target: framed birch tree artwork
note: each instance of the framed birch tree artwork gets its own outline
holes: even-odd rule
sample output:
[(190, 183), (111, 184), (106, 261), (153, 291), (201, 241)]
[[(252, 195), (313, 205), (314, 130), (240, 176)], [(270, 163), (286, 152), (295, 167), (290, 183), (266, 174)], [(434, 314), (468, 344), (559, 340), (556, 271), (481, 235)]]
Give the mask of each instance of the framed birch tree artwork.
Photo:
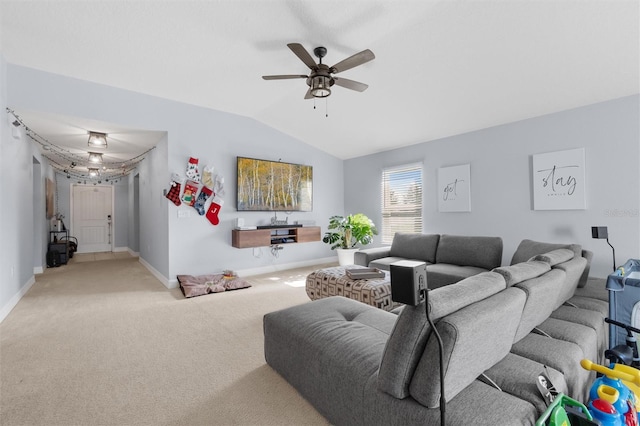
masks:
[(533, 155), (533, 162), (532, 173), (534, 210), (575, 210), (586, 209), (585, 160), (585, 148), (574, 149)]
[(470, 164), (456, 166), (441, 168), (438, 169), (438, 212), (471, 212), (470, 193)]

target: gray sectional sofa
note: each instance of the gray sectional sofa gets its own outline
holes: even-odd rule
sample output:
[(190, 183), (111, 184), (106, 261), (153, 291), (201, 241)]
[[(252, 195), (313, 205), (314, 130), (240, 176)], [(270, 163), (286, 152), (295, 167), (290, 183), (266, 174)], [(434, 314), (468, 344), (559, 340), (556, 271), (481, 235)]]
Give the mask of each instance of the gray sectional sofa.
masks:
[[(602, 290), (590, 286), (604, 284), (593, 280), (586, 287), (576, 290), (588, 262), (576, 249), (560, 248), (529, 256), (526, 261), (480, 273), (429, 292), (430, 311), (444, 342), (445, 358), (445, 395), (448, 425), (532, 425), (546, 407), (534, 383), (537, 377), (544, 369), (560, 391), (584, 402), (594, 375), (580, 367), (579, 360), (585, 357), (601, 363), (607, 339), (604, 319), (609, 309)], [(265, 357), (267, 363), (286, 379), (330, 422), (337, 425), (440, 425), (438, 344), (426, 319), (424, 302), (417, 306), (406, 306), (394, 314), (337, 295), (264, 315)], [(518, 256), (548, 247), (541, 243), (529, 244), (524, 242)]]
[(501, 265), (503, 248), (503, 240), (499, 237), (470, 236), (406, 233), (396, 233), (391, 246), (361, 250), (355, 253), (354, 262), (358, 265), (388, 270), (390, 264), (401, 260), (415, 260), (427, 263), (427, 270), (429, 287), (433, 289), (456, 282), (476, 274), (488, 271)]

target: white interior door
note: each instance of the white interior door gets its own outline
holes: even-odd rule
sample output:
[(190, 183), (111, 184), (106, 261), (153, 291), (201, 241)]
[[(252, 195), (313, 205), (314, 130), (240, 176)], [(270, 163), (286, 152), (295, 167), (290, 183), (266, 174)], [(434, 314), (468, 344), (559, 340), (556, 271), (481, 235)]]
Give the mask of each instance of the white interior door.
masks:
[(113, 186), (99, 186), (73, 185), (73, 189), (72, 202), (73, 206), (72, 213), (72, 235), (76, 237), (78, 241), (78, 253), (107, 252), (112, 251), (112, 224)]

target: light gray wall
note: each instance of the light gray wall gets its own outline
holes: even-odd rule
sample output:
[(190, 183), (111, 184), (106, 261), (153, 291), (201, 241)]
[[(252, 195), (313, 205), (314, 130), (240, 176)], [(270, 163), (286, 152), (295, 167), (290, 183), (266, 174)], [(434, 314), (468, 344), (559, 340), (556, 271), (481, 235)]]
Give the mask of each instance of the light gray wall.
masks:
[[(381, 224), (380, 193), (381, 172), (383, 168), (419, 161), (424, 162), (424, 232), (439, 233), (501, 236), (504, 241), (503, 263), (508, 263), (519, 242), (524, 238), (553, 242), (575, 242), (594, 252), (592, 275), (604, 277), (612, 271), (612, 251), (604, 240), (591, 239), (591, 226), (608, 226), (610, 241), (615, 248), (618, 266), (630, 258), (640, 258), (640, 197), (638, 186), (640, 179), (638, 161), (640, 157), (639, 114), (639, 95), (619, 99), (403, 148), (345, 161), (345, 211), (350, 212), (362, 211)], [(531, 163), (533, 154), (580, 148), (586, 149), (587, 210), (565, 211), (536, 211), (532, 209), (531, 176)], [(471, 168), (471, 213), (439, 213), (437, 209), (436, 180), (438, 168), (469, 163)], [(379, 236), (374, 244), (380, 245)]]
[(136, 170), (127, 177), (128, 189), (128, 224), (129, 224), (128, 233), (127, 246), (132, 253), (139, 253), (139, 220), (140, 216), (139, 207), (139, 202), (140, 198), (139, 191), (139, 177), (138, 170)]
[(115, 183), (113, 184), (114, 196), (114, 203), (113, 208), (114, 212), (113, 223), (113, 247), (118, 249), (121, 248), (128, 248), (129, 232), (129, 184), (128, 179), (120, 179)]
[[(231, 246), (231, 231), (237, 217), (243, 217), (247, 224), (268, 223), (272, 215), (264, 212), (238, 213), (235, 208), (236, 176), (236, 156), (246, 156), (312, 165), (314, 169), (314, 212), (290, 214), (289, 220), (314, 221), (325, 229), (329, 216), (344, 212), (342, 160), (336, 158), (249, 118), (180, 103), (8, 64), (8, 104), (13, 107), (97, 120), (137, 129), (166, 131), (167, 135), (138, 167), (140, 188), (139, 194), (140, 210), (140, 257), (172, 284), (177, 274), (202, 274), (228, 269), (244, 270), (270, 268), (335, 256), (322, 242), (301, 244), (283, 249), (277, 259), (266, 250), (236, 249)], [(207, 164), (214, 165), (224, 178), (226, 192), (218, 226), (214, 226), (192, 208), (175, 206), (164, 197), (163, 192), (168, 189), (171, 172), (185, 173), (189, 156), (200, 158), (200, 170)], [(191, 217), (177, 218), (180, 209), (188, 209)]]
[(0, 121), (0, 183), (4, 189), (0, 201), (0, 223), (4, 224), (3, 229), (3, 243), (0, 252), (0, 322), (5, 317), (34, 282), (34, 269), (44, 267), (46, 244), (48, 239), (49, 223), (45, 217), (44, 182), (47, 177), (53, 179), (53, 170), (22, 131), (14, 136), (5, 108), (10, 105), (8, 91), (8, 65), (0, 54), (0, 105), (2, 109), (2, 117)]

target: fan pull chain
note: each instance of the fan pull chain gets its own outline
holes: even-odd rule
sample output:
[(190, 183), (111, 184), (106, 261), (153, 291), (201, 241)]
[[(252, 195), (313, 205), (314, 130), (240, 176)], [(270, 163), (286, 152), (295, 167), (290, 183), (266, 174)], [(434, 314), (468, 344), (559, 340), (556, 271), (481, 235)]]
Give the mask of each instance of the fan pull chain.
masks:
[(316, 107), (316, 99), (314, 96), (313, 102), (314, 100), (313, 108), (315, 111)]
[(328, 98), (325, 98), (325, 117), (328, 118)]

